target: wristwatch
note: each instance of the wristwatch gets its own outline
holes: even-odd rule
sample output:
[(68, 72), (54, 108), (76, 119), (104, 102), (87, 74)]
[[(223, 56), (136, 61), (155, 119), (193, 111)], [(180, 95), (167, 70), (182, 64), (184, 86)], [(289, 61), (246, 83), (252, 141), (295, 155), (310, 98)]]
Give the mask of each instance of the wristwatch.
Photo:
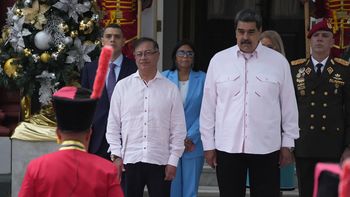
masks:
[(113, 163), (117, 158), (119, 158), (121, 157), (111, 154), (110, 158)]

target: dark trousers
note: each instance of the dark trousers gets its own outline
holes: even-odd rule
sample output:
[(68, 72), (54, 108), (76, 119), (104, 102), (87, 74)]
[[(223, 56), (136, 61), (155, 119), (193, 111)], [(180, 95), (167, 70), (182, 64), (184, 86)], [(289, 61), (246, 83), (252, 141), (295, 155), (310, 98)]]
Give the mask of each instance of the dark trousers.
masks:
[(313, 195), (314, 181), (314, 173), (315, 167), (318, 162), (339, 162), (339, 160), (335, 159), (327, 159), (307, 158), (301, 158), (297, 157), (295, 158), (296, 164), (296, 168), (298, 180), (299, 197), (312, 197)]
[(279, 157), (279, 151), (268, 154), (261, 155), (255, 154), (245, 154), (241, 153), (235, 154), (228, 153), (217, 150), (217, 165), (216, 169), (218, 182), (220, 193), (220, 197), (245, 197), (247, 169), (249, 169), (250, 189), (252, 197), (280, 197), (280, 180)]
[(170, 195), (171, 181), (164, 181), (165, 175), (165, 165), (158, 165), (140, 162), (133, 164), (125, 164), (125, 179), (127, 187), (126, 190), (126, 197), (143, 197), (144, 187), (147, 186), (149, 197), (169, 197)]

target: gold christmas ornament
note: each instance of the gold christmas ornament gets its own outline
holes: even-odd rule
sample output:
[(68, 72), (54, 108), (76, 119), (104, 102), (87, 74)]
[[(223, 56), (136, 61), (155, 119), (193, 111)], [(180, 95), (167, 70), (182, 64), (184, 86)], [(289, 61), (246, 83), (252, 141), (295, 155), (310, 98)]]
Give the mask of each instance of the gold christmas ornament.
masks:
[(59, 30), (64, 33), (67, 33), (69, 30), (69, 26), (68, 25), (64, 23), (60, 23), (58, 26)]
[(32, 55), (32, 53), (30, 49), (26, 48), (23, 50), (25, 56), (27, 57)]
[(61, 43), (59, 43), (57, 47), (58, 53), (61, 53), (65, 48), (66, 47), (65, 44)]
[(79, 30), (82, 31), (86, 30), (87, 26), (87, 25), (85, 21), (86, 20), (81, 20), (79, 26)]
[(17, 59), (13, 58), (9, 58), (11, 59), (8, 59), (5, 63), (3, 68), (6, 75), (11, 78), (16, 78), (18, 76), (17, 69), (18, 65), (17, 65), (13, 62)]
[(78, 31), (76, 30), (72, 31), (71, 30), (70, 37), (74, 38), (78, 36)]
[(98, 40), (97, 40), (93, 43), (98, 46), (102, 43)]
[(15, 13), (16, 15), (21, 17), (22, 15), (23, 17), (23, 11), (20, 9), (16, 9)]
[(89, 34), (93, 31), (94, 27), (94, 23), (91, 19), (90, 21), (88, 21), (86, 25), (87, 27), (84, 32), (84, 34)]
[(40, 59), (42, 62), (46, 63), (50, 60), (51, 56), (48, 52), (45, 52), (41, 54)]

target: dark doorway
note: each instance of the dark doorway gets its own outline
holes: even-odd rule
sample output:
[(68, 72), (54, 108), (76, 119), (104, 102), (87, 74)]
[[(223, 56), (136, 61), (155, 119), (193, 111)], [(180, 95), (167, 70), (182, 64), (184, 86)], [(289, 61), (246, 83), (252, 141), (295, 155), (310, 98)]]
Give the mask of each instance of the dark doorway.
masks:
[(244, 8), (250, 8), (255, 10), (263, 16), (263, 30), (274, 30), (281, 34), (284, 44), (288, 61), (295, 59), (305, 57), (304, 18), (303, 6), (299, 1), (291, 0), (206, 0), (182, 0), (180, 19), (180, 26), (179, 38), (193, 40), (197, 49), (197, 62), (205, 72), (206, 71), (210, 60), (214, 54), (221, 50), (235, 45), (234, 18), (237, 12)]

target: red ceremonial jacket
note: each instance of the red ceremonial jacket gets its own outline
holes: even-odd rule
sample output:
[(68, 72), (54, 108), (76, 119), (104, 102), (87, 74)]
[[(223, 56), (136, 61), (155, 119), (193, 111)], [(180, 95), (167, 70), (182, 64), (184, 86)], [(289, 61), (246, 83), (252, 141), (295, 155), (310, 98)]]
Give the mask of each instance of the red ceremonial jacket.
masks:
[(80, 197), (88, 197), (122, 197), (124, 196), (120, 186), (119, 180), (117, 180), (117, 167), (108, 161), (95, 155), (79, 150), (62, 150), (45, 155), (31, 161), (28, 166), (22, 184), (19, 194), (19, 197)]

